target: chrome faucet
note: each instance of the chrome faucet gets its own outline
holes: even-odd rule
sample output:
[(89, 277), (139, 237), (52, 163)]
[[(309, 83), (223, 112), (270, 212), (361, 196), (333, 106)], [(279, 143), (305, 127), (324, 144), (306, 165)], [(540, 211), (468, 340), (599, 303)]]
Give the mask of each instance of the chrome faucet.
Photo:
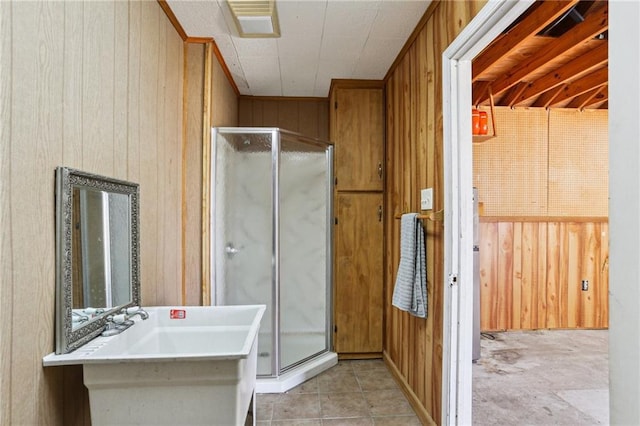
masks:
[(149, 315), (145, 310), (138, 306), (134, 306), (129, 308), (123, 309), (123, 313), (126, 315), (126, 319), (129, 320), (136, 315), (139, 315), (142, 320), (145, 320), (149, 318)]
[(109, 315), (106, 319), (107, 323), (101, 335), (104, 336), (112, 336), (118, 334), (132, 326), (135, 322), (131, 318), (138, 314), (143, 321), (149, 318), (149, 314), (138, 306), (133, 306), (135, 307), (123, 308), (120, 314), (116, 315)]

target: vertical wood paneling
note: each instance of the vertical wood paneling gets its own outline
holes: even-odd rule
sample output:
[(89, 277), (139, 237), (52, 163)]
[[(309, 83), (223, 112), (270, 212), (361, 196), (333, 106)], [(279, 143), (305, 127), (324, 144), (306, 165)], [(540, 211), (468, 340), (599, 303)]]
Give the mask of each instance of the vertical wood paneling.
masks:
[(83, 22), (84, 4), (80, 2), (70, 2), (65, 4), (64, 33), (64, 75), (63, 100), (65, 107), (63, 111), (64, 116), (63, 125), (63, 136), (64, 140), (62, 164), (69, 167), (80, 168), (82, 161), (83, 132), (82, 119), (83, 112), (82, 107), (83, 80), (82, 76), (83, 68), (83, 49), (84, 38), (77, 36), (83, 33)]
[(13, 232), (11, 217), (11, 144), (6, 142), (12, 140), (11, 105), (12, 93), (11, 76), (13, 64), (12, 59), (12, 5), (8, 2), (0, 2), (0, 142), (0, 193), (0, 378), (0, 425), (11, 424), (12, 388), (12, 329), (13, 307), (13, 250), (12, 246)]
[(85, 6), (83, 18), (83, 33), (82, 75), (83, 87), (82, 110), (83, 138), (86, 143), (83, 146), (83, 167), (95, 173), (112, 176), (114, 172), (114, 75), (115, 51), (114, 47), (115, 33), (115, 4), (110, 2), (96, 2), (89, 7)]
[(232, 127), (238, 125), (238, 99), (233, 88), (230, 84), (219, 62), (216, 60), (213, 61), (212, 80), (213, 80), (211, 85), (213, 105), (211, 109), (211, 127)]
[(133, 1), (128, 3), (129, 9), (129, 29), (128, 34), (129, 42), (128, 53), (129, 51), (128, 72), (128, 116), (127, 120), (128, 134), (128, 159), (127, 166), (128, 178), (135, 182), (140, 182), (141, 167), (140, 160), (141, 130), (141, 118), (142, 114), (141, 105), (141, 62), (142, 32), (141, 21), (142, 17), (141, 2)]
[[(0, 4), (1, 63), (0, 130), (3, 142), (0, 146), (0, 236), (1, 271), (0, 300), (0, 371), (2, 377), (0, 407), (0, 424), (88, 424), (89, 408), (80, 367), (42, 368), (42, 357), (54, 349), (54, 316), (55, 284), (54, 167), (61, 165), (140, 182), (143, 196), (141, 206), (142, 242), (142, 284), (145, 303), (156, 301), (155, 292), (160, 288), (168, 295), (175, 295), (181, 280), (179, 269), (181, 252), (177, 243), (180, 235), (180, 164), (182, 89), (182, 44), (156, 2), (4, 2)], [(155, 262), (158, 253), (164, 253), (162, 267), (158, 270)], [(164, 223), (147, 223), (153, 216), (166, 218)], [(159, 133), (157, 127), (160, 117), (165, 130)], [(160, 235), (151, 245), (146, 243), (155, 235)], [(156, 203), (161, 191), (164, 203)], [(159, 37), (161, 27), (167, 37)]]
[(547, 242), (548, 242), (546, 259), (547, 267), (546, 296), (547, 303), (546, 322), (547, 327), (552, 328), (557, 328), (561, 327), (560, 318), (560, 265), (553, 260), (560, 258), (560, 224), (556, 223), (549, 223), (547, 226), (548, 231), (547, 236)]
[[(607, 255), (607, 222), (538, 222), (534, 221), (502, 222), (493, 221), (480, 223), (481, 328), (486, 331), (495, 330), (512, 330), (548, 328), (606, 328), (608, 324), (608, 278), (606, 261)], [(590, 282), (588, 291), (581, 291), (581, 282), (584, 278)]]
[(119, 179), (127, 179), (128, 151), (128, 142), (127, 137), (128, 125), (127, 121), (128, 107), (128, 83), (129, 39), (128, 35), (129, 23), (129, 5), (125, 2), (114, 2), (114, 11), (115, 15), (114, 28), (114, 42), (113, 83), (114, 87), (113, 100), (113, 124), (114, 132), (113, 157), (114, 161), (113, 176)]
[(203, 125), (204, 67), (204, 53), (205, 48), (203, 44), (188, 44), (185, 51), (187, 92), (186, 103), (186, 139), (183, 144), (184, 156), (183, 164), (184, 188), (183, 200), (184, 216), (184, 263), (183, 264), (185, 305), (200, 305), (202, 299), (201, 276), (201, 258), (202, 212), (202, 168), (196, 165), (202, 165)]
[(61, 414), (61, 395), (49, 392), (41, 383), (47, 382), (54, 386), (61, 386), (61, 371), (45, 373), (41, 367), (41, 356), (53, 347), (53, 334), (45, 331), (53, 330), (54, 306), (54, 209), (51, 180), (54, 168), (62, 156), (62, 107), (63, 27), (64, 11), (59, 5), (48, 3), (13, 3), (12, 75), (31, 73), (31, 80), (13, 79), (12, 93), (11, 140), (2, 143), (11, 143), (11, 198), (9, 207), (12, 216), (13, 274), (12, 358), (11, 389), (12, 404), (10, 424), (24, 423), (21, 419), (35, 420), (34, 412), (43, 413), (49, 410), (54, 419)]
[[(412, 317), (391, 307), (391, 298), (399, 257), (399, 225), (393, 216), (404, 212), (420, 210), (419, 193), (420, 188), (434, 188), (434, 209), (441, 209), (444, 205), (443, 182), (443, 152), (442, 87), (441, 55), (459, 32), (481, 8), (484, 2), (441, 2), (433, 3), (428, 12), (428, 16), (412, 43), (397, 60), (386, 81), (387, 108), (386, 113), (387, 140), (386, 157), (387, 170), (385, 187), (387, 204), (386, 241), (387, 247), (385, 292), (386, 298), (385, 357), (412, 396), (414, 406), (424, 423), (441, 422), (442, 351), (444, 259), (443, 250), (443, 224), (425, 221), (427, 264), (428, 317), (426, 321)], [(485, 283), (487, 274), (493, 271), (485, 271)]]
[(238, 122), (241, 127), (278, 127), (303, 134), (307, 136), (327, 140), (329, 136), (329, 100), (322, 98), (313, 99), (289, 98), (269, 98), (242, 96), (238, 102)]

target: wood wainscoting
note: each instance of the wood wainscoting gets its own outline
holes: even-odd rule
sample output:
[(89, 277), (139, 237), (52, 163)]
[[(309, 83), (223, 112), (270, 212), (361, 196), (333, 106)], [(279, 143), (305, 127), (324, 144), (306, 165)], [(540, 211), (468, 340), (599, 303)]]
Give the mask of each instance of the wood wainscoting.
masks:
[[(543, 328), (608, 328), (608, 218), (516, 218), (480, 217), (480, 228), (481, 329), (485, 331), (538, 329)], [(582, 290), (582, 280), (588, 280), (588, 289)]]

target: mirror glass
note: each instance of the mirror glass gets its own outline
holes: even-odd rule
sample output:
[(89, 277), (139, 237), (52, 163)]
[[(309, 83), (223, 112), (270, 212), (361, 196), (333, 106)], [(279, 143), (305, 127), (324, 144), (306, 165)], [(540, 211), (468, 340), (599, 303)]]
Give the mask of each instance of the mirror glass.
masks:
[(106, 316), (129, 306), (139, 305), (138, 224), (138, 184), (87, 173), (59, 166), (57, 170), (56, 202), (57, 208), (57, 274), (56, 353), (68, 353), (100, 334), (105, 325)]

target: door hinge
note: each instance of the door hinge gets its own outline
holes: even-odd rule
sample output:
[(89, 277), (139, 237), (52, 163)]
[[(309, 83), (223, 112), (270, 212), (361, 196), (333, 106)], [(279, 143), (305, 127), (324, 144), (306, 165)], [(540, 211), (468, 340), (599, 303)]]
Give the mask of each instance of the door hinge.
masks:
[(334, 224), (337, 225), (338, 225), (338, 219), (336, 216), (334, 219)]
[(334, 180), (334, 183), (336, 187), (338, 184), (338, 179), (337, 176)]
[(336, 100), (334, 103), (334, 109), (336, 109), (337, 111), (338, 107), (338, 103)]
[(334, 333), (337, 333), (338, 330), (337, 325), (334, 325)]
[(450, 274), (449, 277), (449, 285), (452, 286), (457, 285), (457, 274)]

